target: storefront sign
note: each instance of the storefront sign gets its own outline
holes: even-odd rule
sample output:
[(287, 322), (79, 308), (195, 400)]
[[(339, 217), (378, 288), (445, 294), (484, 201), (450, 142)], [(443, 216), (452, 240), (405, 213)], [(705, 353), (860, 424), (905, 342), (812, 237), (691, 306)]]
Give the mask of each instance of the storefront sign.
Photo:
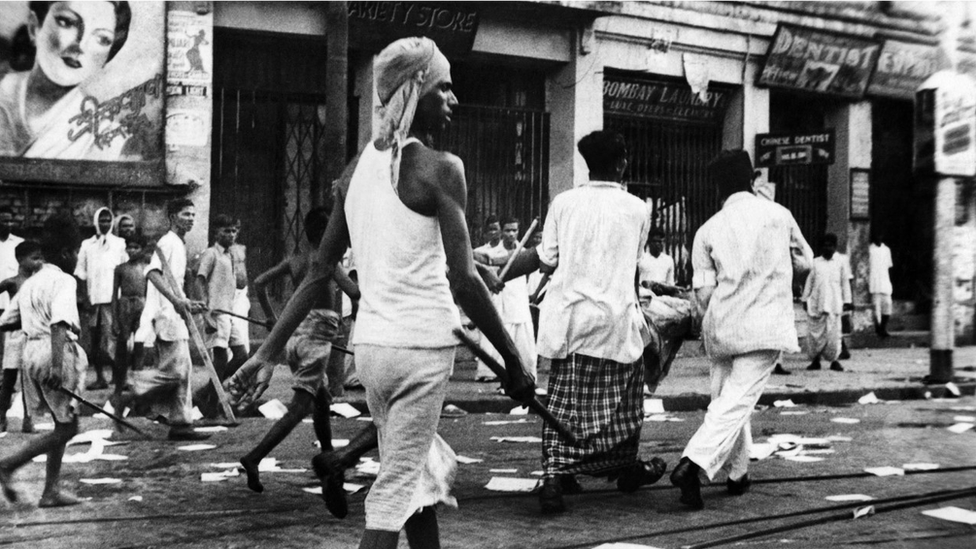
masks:
[(852, 168), (850, 171), (850, 220), (869, 220), (870, 206), (870, 172), (865, 169)]
[(756, 167), (765, 167), (812, 164), (833, 164), (835, 157), (835, 146), (834, 131), (830, 129), (815, 133), (795, 134), (756, 134)]
[[(142, 184), (162, 181), (163, 171), (146, 179), (147, 167), (158, 167), (163, 156), (163, 135), (162, 118), (165, 88), (165, 2), (118, 2), (105, 11), (101, 4), (85, 3), (69, 6), (63, 3), (51, 3), (46, 10), (33, 13), (29, 9), (40, 9), (44, 3), (0, 2), (0, 18), (8, 29), (31, 28), (37, 47), (18, 50), (19, 63), (3, 75), (0, 88), (0, 120), (5, 113), (9, 124), (0, 124), (0, 164), (9, 164), (0, 171), (4, 180), (85, 183), (93, 172), (108, 176), (107, 181), (129, 181), (137, 174)], [(96, 28), (92, 39), (82, 53), (74, 43), (65, 42), (66, 33)], [(43, 86), (25, 86), (29, 75), (38, 76)], [(0, 34), (0, 40), (16, 44), (12, 36)], [(115, 33), (99, 34), (99, 28), (114, 29)], [(104, 170), (90, 165), (99, 162), (107, 164)], [(40, 110), (28, 109), (24, 105), (43, 105)], [(82, 163), (77, 169), (71, 165), (76, 162)]]
[(867, 94), (910, 100), (914, 98), (914, 93), (929, 76), (949, 66), (949, 61), (939, 47), (886, 40), (878, 59), (878, 63), (867, 90)]
[(971, 177), (976, 175), (976, 84), (970, 77), (947, 71), (942, 71), (929, 78), (915, 96), (914, 166), (917, 173), (959, 177)]
[(357, 1), (348, 2), (349, 44), (351, 48), (378, 51), (397, 39), (414, 36), (424, 36), (433, 39), (441, 50), (448, 54), (462, 55), (471, 52), (479, 21), (479, 12), (466, 3)]
[(695, 95), (687, 83), (672, 81), (663, 81), (612, 76), (605, 76), (603, 87), (604, 114), (621, 115), (699, 123), (721, 123), (730, 98), (730, 91), (711, 86), (700, 95)]
[(875, 40), (780, 24), (769, 47), (765, 64), (758, 80), (758, 85), (785, 88), (851, 98), (861, 98), (864, 94), (881, 49), (881, 44)]

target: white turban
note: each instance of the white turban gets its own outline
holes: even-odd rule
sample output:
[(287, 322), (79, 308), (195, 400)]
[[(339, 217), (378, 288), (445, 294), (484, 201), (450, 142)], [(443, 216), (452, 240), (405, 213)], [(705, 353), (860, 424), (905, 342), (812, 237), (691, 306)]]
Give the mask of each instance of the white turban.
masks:
[(393, 187), (397, 188), (402, 147), (411, 127), (419, 99), (433, 88), (450, 70), (449, 62), (431, 39), (419, 37), (396, 40), (379, 53), (374, 62), (374, 75), (377, 93), (381, 104), (378, 109), (379, 123), (374, 140), (379, 139), (392, 145), (391, 180)]

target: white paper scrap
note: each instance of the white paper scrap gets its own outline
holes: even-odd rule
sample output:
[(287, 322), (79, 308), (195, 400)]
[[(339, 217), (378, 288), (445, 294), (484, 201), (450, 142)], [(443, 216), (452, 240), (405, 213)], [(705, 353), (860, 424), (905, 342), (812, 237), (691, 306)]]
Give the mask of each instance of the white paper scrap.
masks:
[(35, 430), (40, 431), (54, 431), (54, 423), (35, 423), (34, 426)]
[(441, 413), (442, 417), (451, 418), (457, 418), (462, 417), (468, 415), (468, 412), (457, 406), (453, 404), (448, 404), (443, 408)]
[(315, 487), (307, 487), (303, 488), (303, 491), (311, 494), (320, 495), (323, 493), (322, 487), (321, 486), (317, 486)]
[[(110, 401), (106, 401), (102, 408), (107, 412), (113, 414), (117, 413)], [(92, 417), (103, 419), (109, 419), (109, 416), (103, 413), (97, 413)]]
[(201, 474), (201, 482), (221, 482), (239, 475), (239, 472), (235, 469), (218, 472), (206, 472)]
[(128, 499), (127, 501), (143, 502), (143, 496), (133, 496), (129, 498)]
[(538, 479), (528, 479), (504, 477), (492, 477), (485, 488), (492, 491), (513, 492), (530, 492), (535, 489), (539, 481)]
[(349, 439), (332, 439), (331, 443), (334, 449), (345, 447), (349, 445), (350, 441)]
[(834, 442), (850, 442), (853, 440), (851, 437), (838, 435), (833, 435), (825, 438), (827, 441)]
[(955, 397), (961, 396), (960, 390), (956, 384), (952, 382), (945, 383), (946, 390)]
[(784, 411), (780, 412), (780, 415), (804, 415), (810, 413), (807, 411)]
[(663, 399), (644, 399), (643, 404), (643, 409), (644, 415), (657, 414), (661, 414), (666, 413), (663, 404)]
[(797, 455), (793, 456), (784, 456), (784, 459), (797, 462), (809, 463), (823, 461), (825, 458), (807, 455)]
[(838, 417), (833, 419), (832, 417), (831, 422), (843, 424), (855, 424), (860, 422), (860, 419), (852, 418)]
[(7, 436), (7, 432), (0, 432), (0, 438), (3, 438)]
[(965, 416), (959, 415), (961, 416), (955, 416), (953, 417), (953, 421), (957, 422), (961, 422), (976, 423), (976, 416)]
[(762, 460), (767, 458), (773, 454), (778, 448), (776, 444), (770, 443), (754, 443), (750, 449), (750, 460)]
[(856, 519), (867, 516), (875, 514), (875, 508), (872, 504), (864, 507), (856, 508), (853, 513), (853, 518)]
[(923, 511), (922, 514), (944, 520), (964, 523), (970, 525), (976, 525), (976, 512), (969, 510), (950, 506), (938, 509)]
[(489, 469), (489, 473), (508, 474), (517, 474), (518, 470), (515, 468), (500, 468), (498, 469)]
[(516, 420), (501, 420), (489, 421), (483, 422), (483, 425), (487, 425), (492, 426), (510, 424), (518, 424), (529, 423), (528, 419), (523, 418)]
[(278, 469), (277, 459), (272, 457), (261, 459), (258, 465), (258, 472), (267, 472), (274, 471)]
[(287, 407), (276, 398), (265, 403), (258, 407), (258, 411), (266, 418), (271, 419), (281, 419), (287, 412)]
[(468, 464), (479, 463), (483, 462), (485, 460), (481, 459), (473, 458), (461, 455), (457, 455), (456, 459), (458, 463), (464, 464)]
[(666, 414), (651, 414), (644, 417), (645, 421), (660, 422), (683, 422), (684, 419), (669, 415), (665, 413)]
[(352, 483), (344, 483), (343, 488), (347, 493), (352, 494), (356, 493), (365, 488), (365, 485), (356, 484)]
[(607, 543), (594, 548), (595, 549), (659, 549), (653, 546), (634, 544), (628, 543)]
[(797, 406), (790, 398), (785, 400), (780, 400), (774, 401), (774, 407), (779, 408), (791, 408)]
[(846, 494), (842, 495), (827, 496), (825, 499), (829, 501), (836, 502), (853, 502), (870, 501), (874, 499), (873, 497), (861, 494)]
[(877, 404), (883, 402), (878, 398), (874, 392), (871, 392), (859, 398), (858, 403), (863, 405), (872, 404)]
[(974, 423), (957, 423), (947, 428), (949, 431), (957, 434), (961, 434), (974, 428)]
[(11, 406), (7, 413), (7, 417), (10, 418), (22, 419), (24, 417), (23, 398), (19, 391), (11, 396)]
[(122, 480), (117, 478), (94, 478), (92, 479), (80, 479), (80, 482), (91, 485), (98, 485), (117, 484), (122, 482)]
[(203, 414), (199, 409), (199, 408), (195, 406), (192, 410), (191, 415), (191, 417), (192, 421), (196, 421), (204, 418)]
[(202, 451), (214, 449), (218, 446), (209, 444), (193, 444), (189, 445), (177, 447), (177, 449), (184, 451)]
[(906, 463), (901, 467), (906, 471), (919, 471), (936, 470), (940, 468), (940, 464), (930, 463)]
[(356, 420), (359, 421), (372, 422), (372, 417), (366, 416), (360, 416), (362, 417), (357, 417)]
[(971, 412), (976, 412), (976, 406), (956, 406), (955, 407), (951, 407), (948, 409), (954, 411)]
[(541, 443), (542, 441), (541, 437), (531, 436), (513, 436), (501, 437), (497, 436), (495, 437), (491, 437), (491, 441), (492, 440), (499, 442), (526, 443)]
[(529, 410), (527, 406), (522, 406), (511, 409), (508, 415), (515, 415), (519, 416), (524, 415), (528, 415)]
[(536, 476), (542, 476), (544, 475), (544, 471), (539, 470), (537, 471), (533, 471), (529, 474), (531, 475)]
[(901, 476), (905, 473), (904, 469), (898, 468), (896, 467), (884, 466), (882, 467), (877, 467), (865, 468), (864, 471), (871, 474), (878, 476)]
[(96, 429), (77, 434), (66, 444), (69, 446), (79, 444), (92, 443), (97, 440), (103, 441), (109, 438), (113, 435), (113, 431), (109, 429)]
[(96, 456), (93, 456), (92, 460), (113, 461), (121, 461), (129, 459), (127, 456), (115, 454), (101, 454)]
[(234, 468), (240, 468), (241, 464), (238, 462), (221, 462), (219, 463), (210, 463), (209, 465), (213, 467), (225, 469)]
[(229, 429), (225, 426), (205, 426), (203, 427), (195, 427), (194, 432), (209, 433), (223, 432)]
[(353, 418), (362, 415), (360, 411), (348, 403), (338, 403), (330, 405), (331, 412), (346, 418)]
[(361, 462), (354, 467), (359, 476), (377, 476), (380, 468), (380, 463), (369, 458), (361, 458)]

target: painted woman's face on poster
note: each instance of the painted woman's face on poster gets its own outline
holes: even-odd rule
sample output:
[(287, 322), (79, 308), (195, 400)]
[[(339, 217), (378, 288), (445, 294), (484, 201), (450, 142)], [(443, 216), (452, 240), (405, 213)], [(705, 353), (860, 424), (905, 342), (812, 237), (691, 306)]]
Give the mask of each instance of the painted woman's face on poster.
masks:
[(161, 158), (164, 36), (164, 2), (87, 2), (0, 2), (0, 157), (119, 161), (155, 160)]

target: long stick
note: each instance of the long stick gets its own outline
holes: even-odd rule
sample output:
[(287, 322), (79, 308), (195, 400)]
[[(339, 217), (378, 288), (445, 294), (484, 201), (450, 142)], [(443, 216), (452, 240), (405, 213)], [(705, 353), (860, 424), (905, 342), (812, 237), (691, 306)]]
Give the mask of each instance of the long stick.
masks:
[(541, 300), (540, 295), (546, 285), (549, 281), (551, 277), (551, 273), (545, 273), (540, 280), (539, 284), (534, 292), (530, 297), (530, 304), (538, 305)]
[[(270, 330), (274, 325), (270, 322), (261, 320), (241, 315), (222, 309), (209, 309), (213, 312), (219, 314), (223, 314), (241, 319), (264, 327)], [(332, 349), (345, 354), (354, 355), (354, 352), (346, 348), (335, 345), (332, 345)]]
[(511, 268), (515, 259), (522, 250), (534, 232), (539, 222), (539, 218), (537, 216), (532, 222), (506, 263), (502, 270), (498, 273), (498, 278), (503, 280), (504, 277)]
[[(227, 396), (223, 388), (222, 383), (214, 367), (209, 353), (197, 328), (196, 323), (190, 314), (185, 314), (180, 312), (192, 340), (202, 358), (209, 378), (215, 390), (226, 418), (233, 423), (238, 423)], [(160, 260), (162, 267), (162, 273), (174, 294), (181, 299), (186, 299), (185, 295), (171, 270), (167, 260), (158, 247), (155, 254)]]
[[(504, 367), (497, 363), (495, 359), (489, 355), (461, 329), (454, 329), (454, 333), (468, 349), (478, 357), (488, 368), (492, 370), (503, 383), (507, 384), (508, 378), (507, 372)], [(547, 423), (552, 427), (561, 435), (574, 444), (578, 442), (574, 434), (556, 418), (551, 413), (548, 409), (533, 396), (527, 402), (523, 403), (538, 414)]]
[(152, 437), (131, 423), (119, 416), (109, 412), (103, 408), (85, 399), (79, 395), (63, 387), (57, 387), (57, 390), (69, 396), (98, 412), (104, 414), (120, 424), (138, 433), (151, 441)]

